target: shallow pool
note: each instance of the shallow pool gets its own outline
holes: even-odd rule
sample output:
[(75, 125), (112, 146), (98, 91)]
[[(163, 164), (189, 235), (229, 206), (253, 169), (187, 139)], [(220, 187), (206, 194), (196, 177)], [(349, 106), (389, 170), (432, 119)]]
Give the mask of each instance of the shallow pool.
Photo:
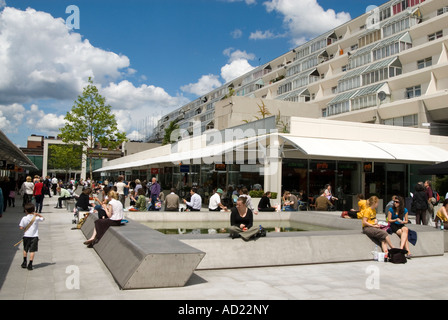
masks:
[[(215, 234), (219, 233), (224, 234), (229, 234), (229, 222), (224, 222), (215, 221), (211, 222), (143, 222), (143, 224), (164, 234), (170, 235), (189, 234)], [(277, 232), (281, 233), (294, 232), (321, 231), (336, 230), (328, 227), (319, 226), (291, 221), (258, 221), (253, 224), (259, 226), (260, 225), (264, 227), (268, 233)]]

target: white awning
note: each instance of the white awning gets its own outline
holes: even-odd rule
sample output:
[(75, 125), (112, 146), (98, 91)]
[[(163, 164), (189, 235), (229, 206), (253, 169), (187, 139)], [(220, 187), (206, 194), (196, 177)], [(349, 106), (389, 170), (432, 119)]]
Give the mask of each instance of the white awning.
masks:
[(352, 159), (381, 160), (387, 161), (388, 160), (412, 162), (431, 163), (443, 162), (448, 160), (448, 151), (441, 148), (430, 145), (416, 145), (388, 143), (371, 142), (352, 140), (343, 140), (316, 138), (308, 138), (293, 136), (282, 135), (281, 137), (295, 146), (299, 150), (307, 155), (317, 157), (343, 158)]
[(359, 159), (384, 160), (396, 160), (393, 156), (378, 147), (367, 142), (351, 140), (340, 140), (316, 138), (308, 138), (292, 136), (286, 136), (282, 135), (281, 137), (292, 144), (301, 151), (309, 156), (339, 158)]
[[(291, 145), (297, 150), (308, 156), (317, 158), (322, 157), (336, 159), (343, 159), (383, 161), (396, 161), (426, 163), (436, 163), (443, 162), (448, 160), (448, 151), (438, 147), (430, 145), (418, 145), (372, 142), (355, 140), (348, 140), (302, 137), (284, 134), (280, 134), (236, 140), (209, 146), (199, 149), (194, 149), (184, 152), (176, 152), (172, 149), (172, 153), (168, 155), (113, 165), (100, 169), (94, 172), (117, 171), (128, 169), (136, 169), (152, 165), (163, 164), (190, 164), (195, 160), (201, 160), (201, 162), (210, 164), (215, 163), (221, 163), (223, 156), (231, 153), (233, 158), (233, 151), (250, 152), (260, 151), (258, 147), (267, 147), (265, 144), (269, 141), (272, 143), (271, 137), (278, 137), (286, 143)], [(158, 149), (154, 149), (155, 154)], [(282, 148), (279, 144), (278, 148)]]
[(416, 145), (384, 143), (372, 143), (371, 144), (376, 146), (381, 149), (390, 154), (396, 159), (405, 161), (426, 162), (443, 162), (448, 160), (448, 151), (431, 145)]
[[(173, 151), (171, 154), (159, 157), (149, 158), (131, 162), (127, 162), (115, 165), (104, 167), (95, 171), (95, 172), (118, 171), (128, 169), (135, 169), (152, 165), (168, 163), (179, 165), (180, 163), (189, 164), (195, 160), (201, 159), (206, 163), (218, 163), (220, 157), (230, 152), (238, 151), (245, 146), (255, 142), (261, 138), (255, 137), (246, 139), (236, 140), (209, 146), (199, 149), (193, 149), (183, 152), (177, 152)], [(154, 149), (154, 153), (156, 153), (158, 149)]]

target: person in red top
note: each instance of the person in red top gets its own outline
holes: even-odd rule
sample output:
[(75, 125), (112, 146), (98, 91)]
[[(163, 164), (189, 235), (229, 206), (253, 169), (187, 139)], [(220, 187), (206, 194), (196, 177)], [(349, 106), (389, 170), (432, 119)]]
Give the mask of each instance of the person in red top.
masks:
[(42, 176), (37, 183), (35, 183), (33, 194), (36, 204), (36, 212), (41, 213), (42, 213), (43, 201), (44, 197), (43, 190), (43, 181)]

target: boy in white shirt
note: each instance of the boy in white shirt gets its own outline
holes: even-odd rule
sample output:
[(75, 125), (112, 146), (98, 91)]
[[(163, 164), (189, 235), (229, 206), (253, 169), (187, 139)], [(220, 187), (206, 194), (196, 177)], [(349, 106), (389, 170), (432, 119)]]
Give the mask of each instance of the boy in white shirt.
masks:
[[(28, 203), (24, 208), (27, 215), (22, 218), (19, 224), (19, 229), (24, 230), (23, 243), (23, 259), (22, 268), (26, 268), (29, 270), (34, 270), (32, 265), (35, 255), (38, 250), (38, 240), (39, 242), (38, 233), (38, 228), (39, 222), (44, 221), (43, 216), (35, 212), (35, 207), (32, 203)], [(27, 256), (29, 251), (30, 253), (30, 259), (27, 267)]]

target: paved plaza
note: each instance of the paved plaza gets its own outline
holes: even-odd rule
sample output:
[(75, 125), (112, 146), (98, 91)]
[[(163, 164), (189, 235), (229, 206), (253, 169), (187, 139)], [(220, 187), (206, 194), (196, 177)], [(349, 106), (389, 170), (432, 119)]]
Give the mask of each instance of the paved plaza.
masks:
[(19, 199), (15, 208), (8, 208), (0, 220), (0, 300), (93, 300), (221, 300), (230, 301), (253, 300), (310, 300), (359, 299), (363, 300), (390, 299), (448, 299), (448, 288), (446, 284), (448, 276), (444, 271), (448, 263), (448, 256), (414, 258), (404, 265), (399, 265), (369, 261), (365, 262), (224, 270), (203, 270), (195, 272), (185, 287), (126, 291), (120, 290), (110, 273), (94, 250), (86, 248), (82, 243), (85, 239), (81, 231), (72, 229), (72, 214), (63, 209), (54, 209), (57, 197), (50, 198), (45, 197), (43, 211), (46, 221), (40, 224), (40, 240), (33, 271), (20, 268), (22, 261), (22, 246), (14, 247), (15, 243), (21, 239), (21, 232), (18, 228), (18, 224), (23, 214)]

